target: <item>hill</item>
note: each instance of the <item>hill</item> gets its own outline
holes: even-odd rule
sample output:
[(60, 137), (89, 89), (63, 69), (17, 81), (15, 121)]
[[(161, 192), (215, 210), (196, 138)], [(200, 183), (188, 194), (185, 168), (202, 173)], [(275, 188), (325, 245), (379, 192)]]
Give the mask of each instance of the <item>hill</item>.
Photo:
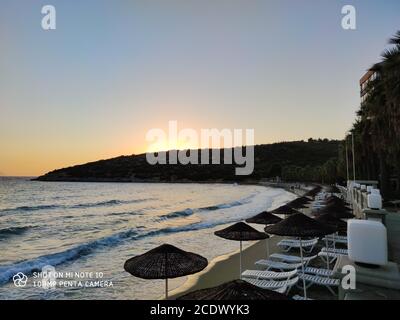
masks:
[[(145, 181), (152, 182), (227, 182), (265, 179), (280, 176), (288, 180), (321, 181), (322, 168), (328, 163), (335, 162), (338, 156), (340, 141), (323, 139), (315, 140), (310, 139), (309, 141), (284, 142), (266, 145), (257, 145), (254, 150), (255, 156), (254, 170), (251, 176), (235, 176), (236, 164), (206, 165), (178, 165), (151, 165), (147, 163), (145, 154), (119, 157), (56, 170), (39, 177), (34, 180), (45, 181), (79, 181), (102, 182), (141, 182)], [(224, 155), (220, 149), (222, 160)]]

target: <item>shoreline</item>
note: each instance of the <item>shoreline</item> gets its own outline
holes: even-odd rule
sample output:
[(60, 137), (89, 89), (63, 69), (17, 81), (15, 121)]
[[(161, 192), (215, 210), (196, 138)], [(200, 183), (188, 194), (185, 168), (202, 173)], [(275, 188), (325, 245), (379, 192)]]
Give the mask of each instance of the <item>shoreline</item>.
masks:
[[(239, 261), (240, 249), (227, 254), (215, 257), (204, 270), (196, 274), (188, 276), (184, 283), (169, 292), (169, 299), (175, 299), (185, 294), (202, 289), (214, 287), (233, 280), (239, 279)], [(254, 263), (258, 260), (267, 258), (267, 247), (266, 240), (262, 240), (251, 244), (242, 250), (242, 271), (249, 269), (257, 269)], [(272, 236), (267, 240), (268, 242), (269, 254), (280, 252), (277, 243), (283, 238), (278, 236)], [(274, 186), (258, 184), (258, 185), (266, 187), (282, 189), (295, 195), (300, 196), (292, 190), (278, 186)], [(263, 230), (261, 226), (251, 225), (260, 231)], [(296, 189), (304, 192), (306, 191), (302, 189)]]
[[(217, 286), (226, 282), (240, 278), (239, 277), (239, 259), (240, 251), (239, 250), (214, 258), (202, 272), (189, 276), (183, 284), (169, 292), (169, 299), (175, 299), (190, 292), (198, 290)], [(267, 257), (267, 249), (265, 239), (251, 244), (251, 245), (242, 250), (242, 270), (251, 269), (255, 269), (254, 262)], [(268, 239), (269, 245), (269, 254), (278, 252), (276, 244), (281, 240), (281, 237), (273, 236)]]

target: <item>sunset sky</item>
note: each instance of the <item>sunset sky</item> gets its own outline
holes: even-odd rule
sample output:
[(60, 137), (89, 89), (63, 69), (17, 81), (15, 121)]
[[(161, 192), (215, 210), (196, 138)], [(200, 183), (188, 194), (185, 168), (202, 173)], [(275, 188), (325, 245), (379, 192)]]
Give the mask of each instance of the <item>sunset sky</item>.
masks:
[[(177, 120), (180, 128), (230, 128), (255, 129), (255, 140), (257, 144), (322, 137), (342, 139), (352, 123), (359, 104), (358, 80), (369, 66), (378, 61), (387, 41), (400, 27), (400, 0), (360, 0), (356, 1), (312, 0), (162, 0), (155, 1), (101, 0), (70, 1), (66, 0), (1, 0), (0, 5), (0, 175), (38, 175), (58, 168), (121, 155), (145, 152), (147, 145), (145, 134), (152, 128), (167, 128), (169, 120)], [(45, 32), (41, 27), (41, 7), (47, 4), (55, 5), (57, 12), (57, 30)], [(341, 28), (341, 7), (350, 3), (357, 8), (357, 31), (347, 31)]]

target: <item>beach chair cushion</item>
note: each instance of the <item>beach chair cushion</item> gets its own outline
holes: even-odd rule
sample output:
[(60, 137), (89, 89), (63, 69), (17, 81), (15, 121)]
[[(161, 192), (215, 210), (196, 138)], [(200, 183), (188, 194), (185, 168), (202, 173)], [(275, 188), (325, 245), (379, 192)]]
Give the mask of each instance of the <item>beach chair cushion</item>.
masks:
[(281, 281), (252, 279), (250, 278), (242, 279), (249, 283), (261, 288), (273, 290), (284, 287), (287, 287), (288, 290), (298, 282), (299, 278), (297, 275), (296, 277), (288, 280)]
[(305, 274), (299, 273), (299, 277), (300, 279), (313, 284), (324, 286), (334, 287), (338, 287), (340, 283), (340, 280), (338, 279), (326, 277), (319, 276), (315, 275)]
[(302, 263), (295, 263), (291, 264), (283, 262), (281, 262), (270, 260), (260, 260), (255, 263), (255, 264), (259, 266), (267, 267), (267, 270), (271, 269), (284, 270), (294, 270), (302, 267)]
[(348, 250), (346, 249), (329, 248), (324, 247), (321, 250), (321, 252), (325, 252), (338, 254), (343, 255), (348, 255)]
[(327, 277), (331, 277), (334, 275), (334, 271), (332, 270), (325, 269), (321, 268), (308, 267), (304, 269), (304, 273), (309, 274), (321, 276)]
[[(276, 253), (269, 255), (269, 259), (273, 259), (283, 261), (281, 262), (296, 263), (301, 263), (301, 257), (293, 255), (289, 255), (277, 253)], [(303, 257), (303, 261), (304, 261), (308, 263), (309, 262), (317, 257), (317, 255), (313, 255), (315, 256), (307, 257)]]
[(297, 269), (296, 269), (289, 272), (275, 272), (271, 271), (251, 270), (247, 270), (242, 273), (242, 278), (250, 278), (259, 279), (270, 280), (285, 279), (289, 279), (294, 276), (297, 275)]

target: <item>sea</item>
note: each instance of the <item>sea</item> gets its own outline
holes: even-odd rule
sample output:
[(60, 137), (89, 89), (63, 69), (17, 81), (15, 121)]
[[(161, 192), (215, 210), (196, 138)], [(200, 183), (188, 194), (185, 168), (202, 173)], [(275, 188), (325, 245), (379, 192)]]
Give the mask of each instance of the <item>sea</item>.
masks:
[[(239, 243), (215, 237), (214, 232), (236, 222), (241, 221), (262, 211), (275, 208), (295, 198), (293, 194), (281, 189), (252, 185), (222, 184), (108, 183), (46, 182), (33, 181), (29, 178), (0, 177), (0, 299), (60, 299), (64, 300), (105, 299), (158, 299), (164, 294), (164, 280), (146, 280), (134, 277), (125, 271), (123, 265), (126, 260), (165, 243), (174, 245), (184, 250), (200, 254), (210, 260), (237, 250)], [(170, 289), (181, 286), (187, 278), (172, 279), (169, 284)], [(55, 278), (48, 278), (43, 270), (52, 270)]]

